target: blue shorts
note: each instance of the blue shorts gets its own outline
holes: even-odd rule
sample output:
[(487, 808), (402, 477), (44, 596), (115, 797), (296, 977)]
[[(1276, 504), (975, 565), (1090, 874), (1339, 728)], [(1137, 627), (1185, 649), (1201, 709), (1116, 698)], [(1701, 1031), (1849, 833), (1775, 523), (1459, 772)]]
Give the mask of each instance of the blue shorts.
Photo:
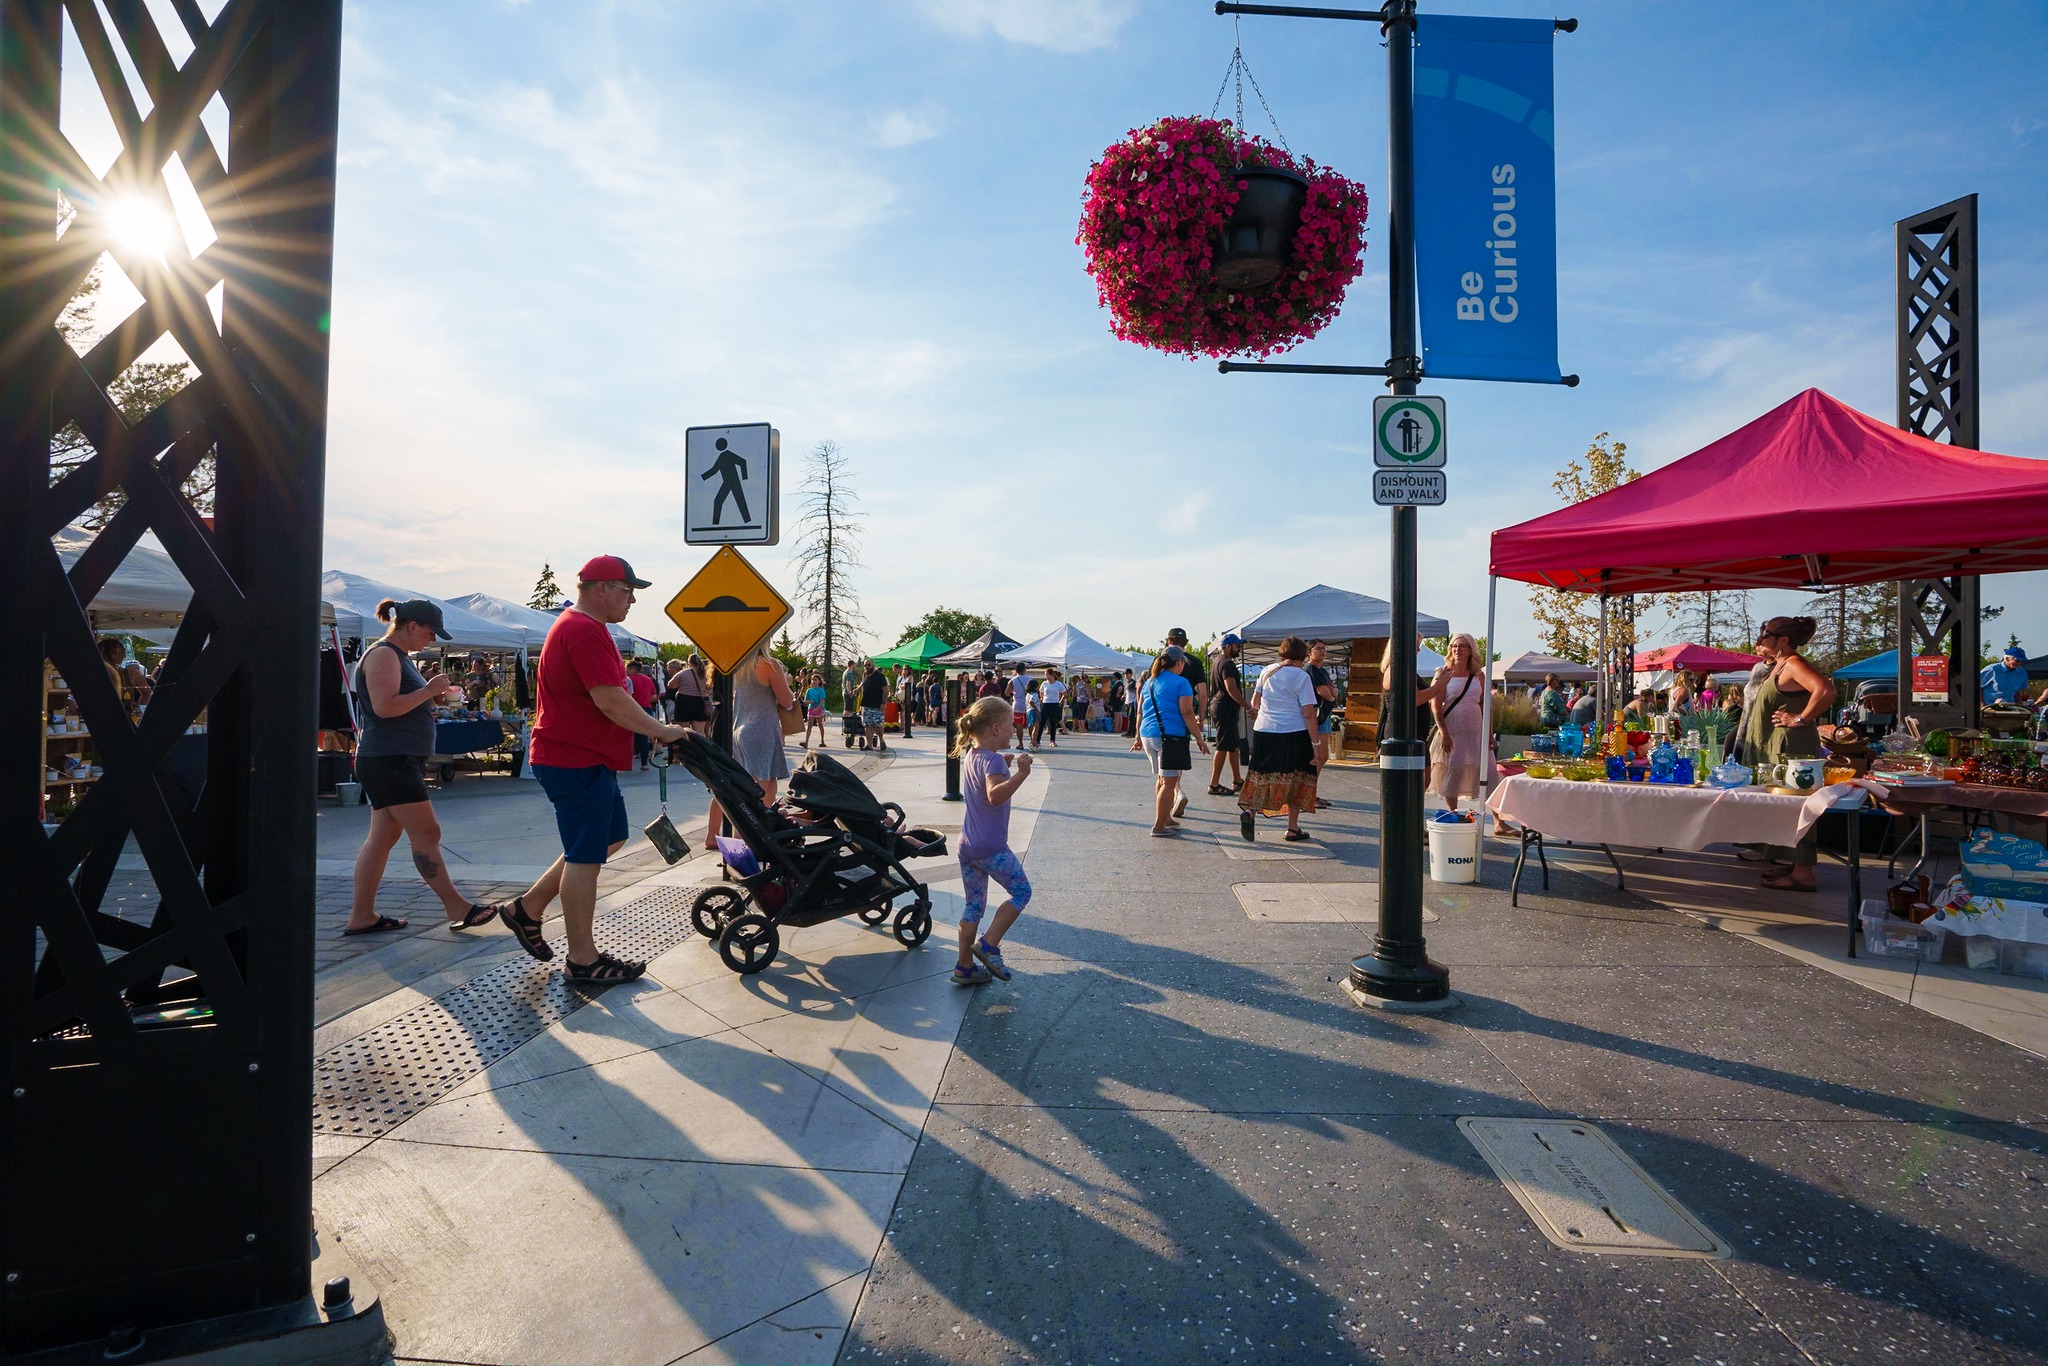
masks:
[(603, 765), (572, 768), (533, 764), (530, 770), (553, 805), (566, 863), (605, 864), (611, 845), (625, 842), (629, 833), (627, 810), (613, 770)]
[(987, 907), (988, 883), (993, 878), (1008, 894), (1008, 899), (1022, 911), (1030, 902), (1033, 890), (1015, 853), (1006, 848), (984, 858), (974, 858), (964, 853), (957, 855), (963, 879), (964, 903), (961, 919), (962, 923), (978, 924)]

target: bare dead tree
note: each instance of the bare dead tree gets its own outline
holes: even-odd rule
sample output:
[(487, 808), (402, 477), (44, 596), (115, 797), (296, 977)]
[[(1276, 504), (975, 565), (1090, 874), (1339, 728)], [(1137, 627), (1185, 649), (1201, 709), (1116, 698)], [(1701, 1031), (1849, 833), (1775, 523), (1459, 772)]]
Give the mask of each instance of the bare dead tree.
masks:
[(858, 538), (866, 518), (858, 512), (850, 462), (836, 442), (823, 440), (807, 456), (796, 557), (798, 606), (807, 623), (798, 644), (810, 659), (829, 671), (842, 655), (853, 650), (865, 627), (852, 586), (852, 572), (860, 567)]

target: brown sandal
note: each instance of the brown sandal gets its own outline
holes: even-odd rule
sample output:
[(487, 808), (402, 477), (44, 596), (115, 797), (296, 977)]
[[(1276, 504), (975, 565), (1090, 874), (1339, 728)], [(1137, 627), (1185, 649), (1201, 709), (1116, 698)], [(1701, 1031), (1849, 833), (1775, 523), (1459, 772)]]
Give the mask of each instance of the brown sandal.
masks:
[(1817, 883), (1813, 884), (1801, 883), (1786, 875), (1777, 877), (1766, 878), (1762, 883), (1763, 887), (1772, 890), (1790, 891), (1805, 894), (1812, 894), (1818, 891)]

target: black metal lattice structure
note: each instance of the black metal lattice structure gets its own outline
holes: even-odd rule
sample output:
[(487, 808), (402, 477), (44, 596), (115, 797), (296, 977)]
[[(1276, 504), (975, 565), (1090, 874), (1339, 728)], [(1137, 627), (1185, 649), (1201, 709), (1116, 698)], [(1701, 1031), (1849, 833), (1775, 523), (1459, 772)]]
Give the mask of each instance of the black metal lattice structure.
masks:
[[(16, 619), (0, 655), (0, 1069), (0, 1356), (89, 1341), (132, 1342), (158, 1328), (302, 1303), (309, 1297), (314, 767), (316, 660), (340, 27), (340, 0), (169, 0), (183, 34), (161, 30), (144, 0), (0, 0), (0, 592)], [(165, 550), (193, 591), (145, 715), (133, 721), (96, 651), (90, 604), (145, 536)], [(43, 826), (45, 662), (66, 679), (104, 771), (59, 824)], [(112, 261), (142, 301), (79, 355), (57, 324), (97, 264)], [(148, 413), (123, 415), (109, 388), (167, 335), (198, 376)], [(97, 91), (120, 148), (100, 174), (65, 134), (62, 105)], [(155, 253), (119, 226), (135, 210), (190, 222), (189, 190), (215, 239)], [(207, 716), (205, 782), (195, 797), (172, 779), (165, 760), (201, 712)], [(140, 856), (155, 905), (143, 922), (101, 908), (111, 882)], [(112, 511), (68, 571), (51, 538), (92, 508)], [(52, 439), (75, 423), (90, 457), (53, 475)], [(183, 491), (202, 461), (215, 468), (210, 518)], [(88, 70), (63, 71), (67, 46)]]
[[(1897, 295), (1897, 425), (1906, 431), (1964, 448), (1980, 449), (1977, 196), (1970, 195), (1899, 221), (1896, 225)], [(1901, 715), (1917, 717), (1923, 727), (1976, 725), (1979, 705), (1980, 601), (1976, 576), (1904, 580), (1899, 583), (1897, 634)], [(1912, 658), (1916, 655), (1945, 654), (1951, 662), (1947, 702), (1911, 702)]]

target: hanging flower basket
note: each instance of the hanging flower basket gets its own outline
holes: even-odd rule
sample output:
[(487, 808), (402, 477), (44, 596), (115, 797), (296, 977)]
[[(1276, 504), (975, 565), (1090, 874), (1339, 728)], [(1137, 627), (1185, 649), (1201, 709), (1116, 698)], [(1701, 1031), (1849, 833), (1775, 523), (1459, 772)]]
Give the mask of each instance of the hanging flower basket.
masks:
[(1109, 147), (1090, 170), (1078, 240), (1117, 337), (1183, 356), (1270, 355), (1312, 337), (1334, 318), (1347, 288), (1362, 268), (1367, 199), (1363, 186), (1216, 119), (1169, 116)]

